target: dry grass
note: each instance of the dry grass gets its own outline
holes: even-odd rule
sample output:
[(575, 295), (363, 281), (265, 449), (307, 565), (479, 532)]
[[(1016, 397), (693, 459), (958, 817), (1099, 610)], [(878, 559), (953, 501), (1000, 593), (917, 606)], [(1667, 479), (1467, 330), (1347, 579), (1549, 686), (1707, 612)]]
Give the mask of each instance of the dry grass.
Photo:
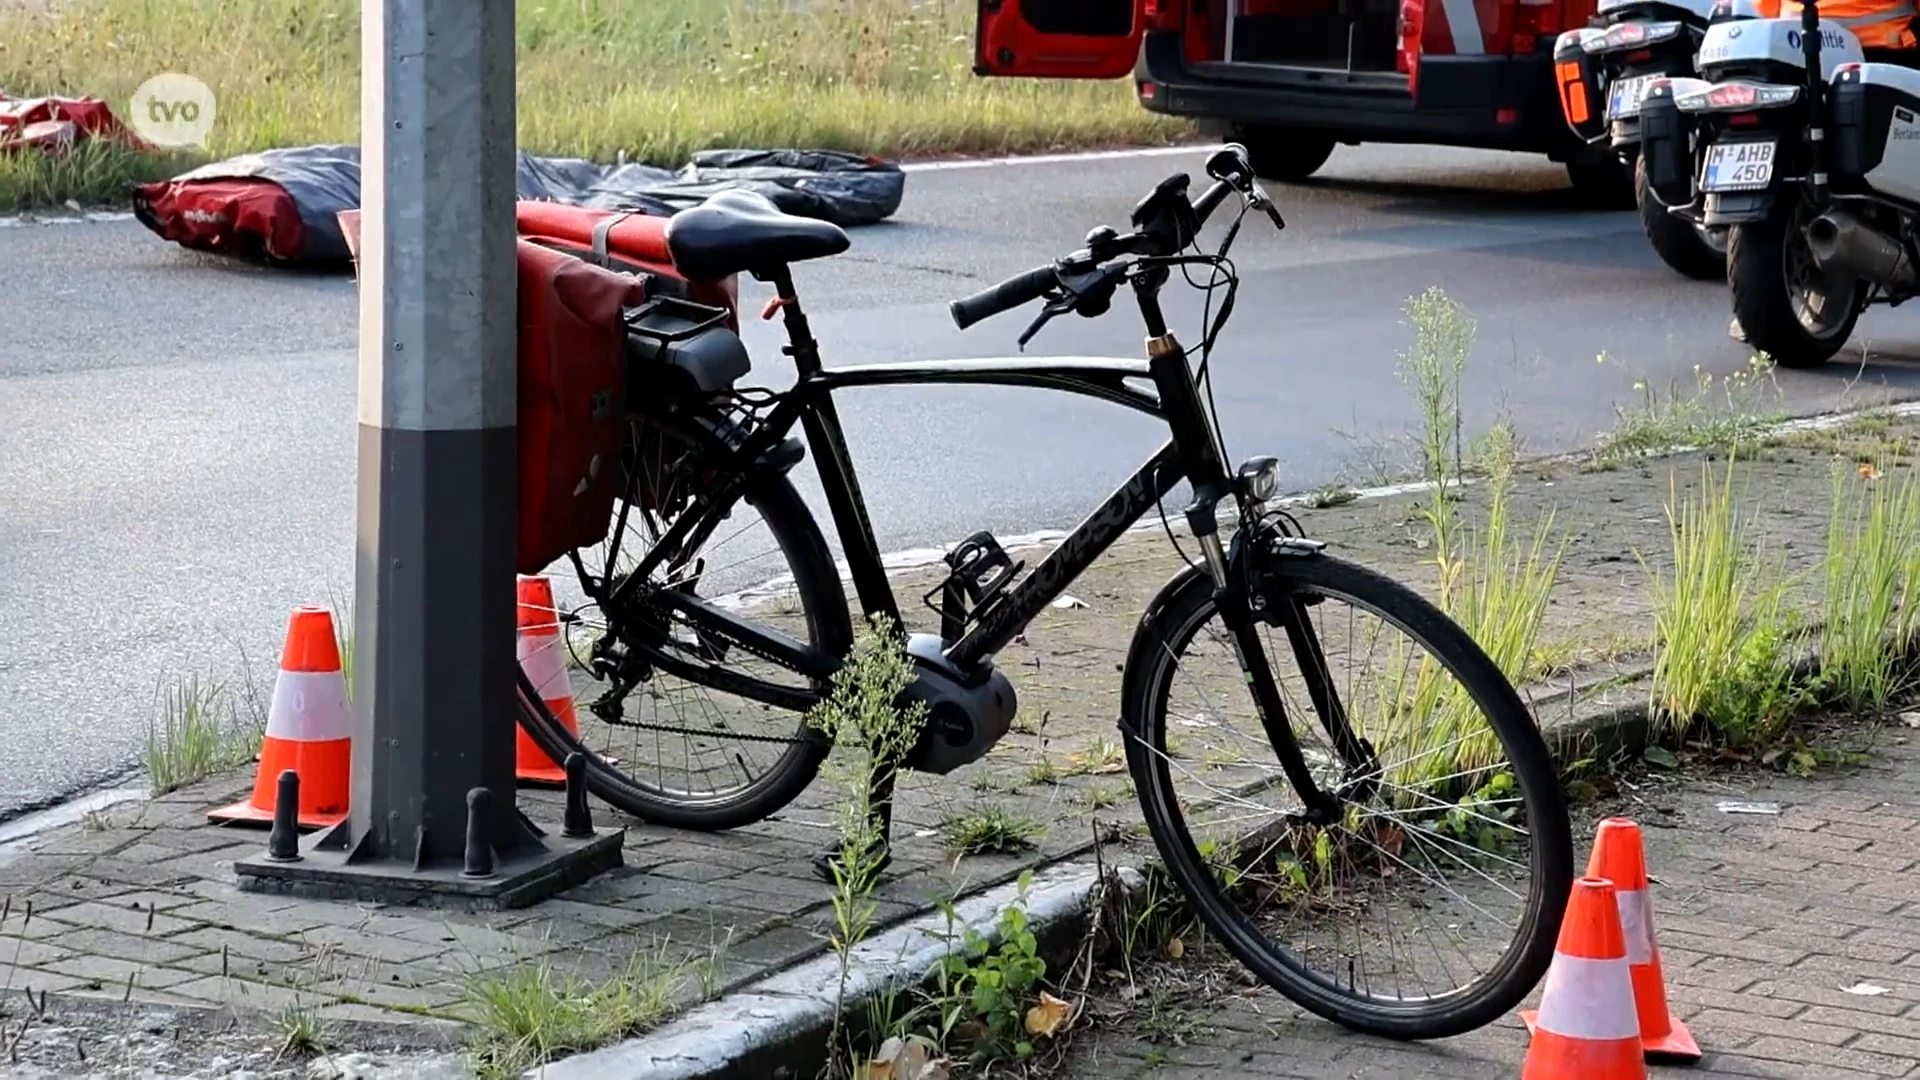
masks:
[[(1191, 129), (1141, 110), (1128, 83), (976, 78), (970, 68), (975, 0), (519, 0), (519, 140), (535, 153), (679, 164), (694, 150), (720, 146), (808, 146), (907, 156), (1176, 140)], [(100, 95), (121, 110), (140, 83), (157, 72), (182, 71), (206, 82), (217, 96), (218, 122), (208, 151), (217, 157), (277, 145), (358, 141), (360, 21), (357, 0), (72, 0), (47, 12), (0, 3), (0, 86), (17, 97), (49, 92)], [(181, 162), (107, 151), (56, 164), (32, 154), (0, 160), (0, 210), (38, 203), (115, 201), (128, 181), (171, 174)]]

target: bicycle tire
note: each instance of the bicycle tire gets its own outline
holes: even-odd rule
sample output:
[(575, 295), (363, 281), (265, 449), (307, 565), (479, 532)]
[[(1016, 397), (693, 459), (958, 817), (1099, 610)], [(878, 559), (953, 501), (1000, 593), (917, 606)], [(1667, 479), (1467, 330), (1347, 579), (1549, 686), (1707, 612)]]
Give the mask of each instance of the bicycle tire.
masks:
[(1464, 990), (1427, 1002), (1387, 1004), (1358, 997), (1306, 968), (1268, 940), (1224, 892), (1198, 850), (1172, 791), (1166, 753), (1167, 701), (1177, 653), (1216, 614), (1213, 579), (1202, 570), (1189, 570), (1167, 584), (1143, 618), (1123, 679), (1123, 717), (1129, 765), (1148, 828), (1168, 872), (1212, 935), (1257, 977), (1301, 1007), (1350, 1029), (1396, 1040), (1442, 1039), (1477, 1029), (1513, 1011), (1540, 980), (1551, 961), (1574, 874), (1567, 805), (1543, 738), (1516, 690), (1467, 633), (1419, 594), (1383, 575), (1323, 553), (1296, 556), (1262, 569), (1294, 591), (1347, 600), (1396, 626), (1452, 672), (1489, 721), (1507, 751), (1528, 810), (1533, 876), (1525, 917), (1514, 941), (1491, 971)]
[[(807, 729), (804, 716), (796, 716), (797, 737), (780, 759), (760, 777), (740, 790), (712, 798), (670, 798), (588, 750), (554, 715), (534, 689), (534, 683), (516, 661), (520, 688), (520, 724), (536, 745), (554, 761), (563, 762), (570, 753), (582, 752), (588, 791), (609, 804), (648, 823), (700, 831), (720, 831), (758, 822), (781, 810), (812, 783), (831, 747)], [(787, 560), (815, 648), (843, 658), (852, 648), (853, 634), (848, 604), (832, 554), (811, 512), (786, 475), (770, 473), (750, 480), (742, 499), (760, 513)], [(816, 689), (824, 695), (829, 688), (825, 680), (815, 680)]]

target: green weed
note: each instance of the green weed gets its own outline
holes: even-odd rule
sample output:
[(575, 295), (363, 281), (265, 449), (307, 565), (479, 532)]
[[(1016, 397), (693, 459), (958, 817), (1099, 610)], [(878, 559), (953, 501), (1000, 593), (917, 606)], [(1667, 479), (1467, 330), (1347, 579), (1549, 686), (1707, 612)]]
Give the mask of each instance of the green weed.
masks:
[(1739, 511), (1733, 488), (1736, 460), (1730, 457), (1718, 481), (1710, 464), (1703, 462), (1699, 494), (1671, 495), (1666, 508), (1674, 569), (1664, 576), (1649, 569), (1658, 636), (1650, 706), (1658, 731), (1671, 739), (1702, 723), (1717, 740), (1736, 747), (1771, 742), (1806, 700), (1806, 690), (1796, 684), (1790, 667), (1803, 638), (1799, 617), (1787, 602), (1788, 580), (1778, 560), (1759, 550), (1751, 517)]
[[(809, 714), (809, 721), (842, 751), (829, 765), (835, 782), (845, 795), (839, 814), (840, 845), (832, 865), (834, 922), (829, 939), (839, 964), (837, 996), (843, 1003), (853, 949), (870, 935), (879, 911), (871, 896), (889, 851), (873, 797), (876, 778), (911, 749), (925, 723), (927, 706), (918, 701), (903, 709), (897, 704), (915, 676), (900, 634), (885, 617), (875, 616), (859, 629), (852, 654), (834, 677), (830, 694)], [(841, 1010), (837, 1008), (829, 1045), (833, 1048), (832, 1067), (843, 1074), (851, 1072), (852, 1049), (846, 1043)]]
[(671, 956), (665, 944), (633, 954), (622, 973), (600, 983), (560, 970), (545, 960), (519, 964), (502, 973), (475, 978), (467, 984), (465, 1015), (476, 1031), (472, 1048), (475, 1069), (486, 1080), (505, 1080), (558, 1057), (589, 1050), (654, 1026), (672, 1010), (677, 995), (694, 983), (692, 961)]
[(996, 804), (988, 803), (952, 816), (941, 823), (940, 830), (948, 851), (957, 856), (1023, 851), (1033, 848), (1037, 839), (1046, 832), (1044, 825), (1031, 817), (1011, 812)]
[[(1696, 363), (1690, 388), (1673, 379), (1663, 392), (1642, 379), (1632, 385), (1639, 399), (1630, 407), (1616, 407), (1615, 429), (1602, 434), (1590, 458), (1591, 468), (1606, 469), (1687, 446), (1724, 452), (1744, 452), (1768, 438), (1768, 428), (1785, 417), (1777, 402), (1778, 391), (1772, 362), (1756, 354), (1740, 371), (1718, 378)], [(1605, 365), (1610, 359), (1602, 352), (1597, 361)]]
[(252, 759), (258, 739), (250, 739), (250, 726), (236, 710), (235, 701), (224, 683), (195, 673), (158, 688), (142, 754), (153, 794), (159, 796), (199, 781), (215, 773)]
[(1837, 460), (1833, 466), (1832, 491), (1824, 566), (1825, 588), (1820, 645), (1822, 690), (1854, 709), (1878, 711), (1911, 687), (1914, 674), (1913, 648), (1920, 609), (1913, 592), (1920, 587), (1920, 484), (1911, 470), (1902, 470), (1897, 478), (1883, 476), (1871, 465), (1855, 469)]

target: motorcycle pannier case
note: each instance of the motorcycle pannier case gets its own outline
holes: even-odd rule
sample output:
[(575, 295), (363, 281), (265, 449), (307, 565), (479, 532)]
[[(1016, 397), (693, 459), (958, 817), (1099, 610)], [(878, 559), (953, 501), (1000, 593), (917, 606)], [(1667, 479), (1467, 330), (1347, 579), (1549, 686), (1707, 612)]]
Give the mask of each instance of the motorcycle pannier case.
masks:
[(1867, 174), (1880, 167), (1893, 142), (1907, 143), (1920, 139), (1920, 72), (1887, 64), (1876, 64), (1840, 70), (1831, 86), (1832, 107), (1833, 173), (1843, 191), (1857, 187)]
[(1609, 128), (1605, 113), (1606, 103), (1599, 82), (1595, 59), (1585, 52), (1580, 43), (1582, 30), (1568, 30), (1556, 39), (1553, 56), (1556, 83), (1563, 115), (1573, 132), (1585, 142), (1592, 143), (1608, 135)]
[(1658, 202), (1669, 207), (1687, 206), (1693, 202), (1693, 158), (1689, 134), (1689, 118), (1678, 109), (1670, 84), (1656, 83), (1644, 98), (1640, 112), (1641, 156), (1649, 186)]
[(626, 420), (627, 335), (624, 312), (646, 300), (640, 279), (600, 267), (522, 238), (518, 246), (518, 570), (535, 574), (571, 550), (596, 544), (607, 536), (614, 501), (621, 489), (621, 452)]

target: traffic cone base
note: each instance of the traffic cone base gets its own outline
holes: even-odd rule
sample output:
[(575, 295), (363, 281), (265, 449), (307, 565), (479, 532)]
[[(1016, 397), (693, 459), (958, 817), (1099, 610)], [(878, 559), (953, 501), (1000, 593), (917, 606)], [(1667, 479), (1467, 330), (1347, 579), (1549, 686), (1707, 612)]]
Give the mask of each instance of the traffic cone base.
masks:
[(297, 822), (302, 828), (315, 829), (335, 825), (347, 817), (351, 763), (352, 713), (330, 614), (324, 608), (302, 607), (293, 612), (275, 685), (252, 792), (246, 800), (207, 812), (211, 823), (268, 826), (272, 823), (279, 774), (293, 769), (300, 777)]
[(1586, 877), (1575, 882), (1542, 995), (1540, 1009), (1521, 1013), (1531, 1037), (1520, 1080), (1646, 1080), (1648, 1075), (1614, 886), (1609, 880)]
[(1688, 1029), (1670, 1012), (1664, 989), (1664, 978), (1657, 945), (1642, 835), (1637, 823), (1625, 817), (1611, 817), (1598, 824), (1586, 876), (1612, 880), (1616, 886), (1616, 897), (1626, 947), (1641, 1038), (1648, 1058), (1681, 1063), (1698, 1062), (1703, 1054)]

